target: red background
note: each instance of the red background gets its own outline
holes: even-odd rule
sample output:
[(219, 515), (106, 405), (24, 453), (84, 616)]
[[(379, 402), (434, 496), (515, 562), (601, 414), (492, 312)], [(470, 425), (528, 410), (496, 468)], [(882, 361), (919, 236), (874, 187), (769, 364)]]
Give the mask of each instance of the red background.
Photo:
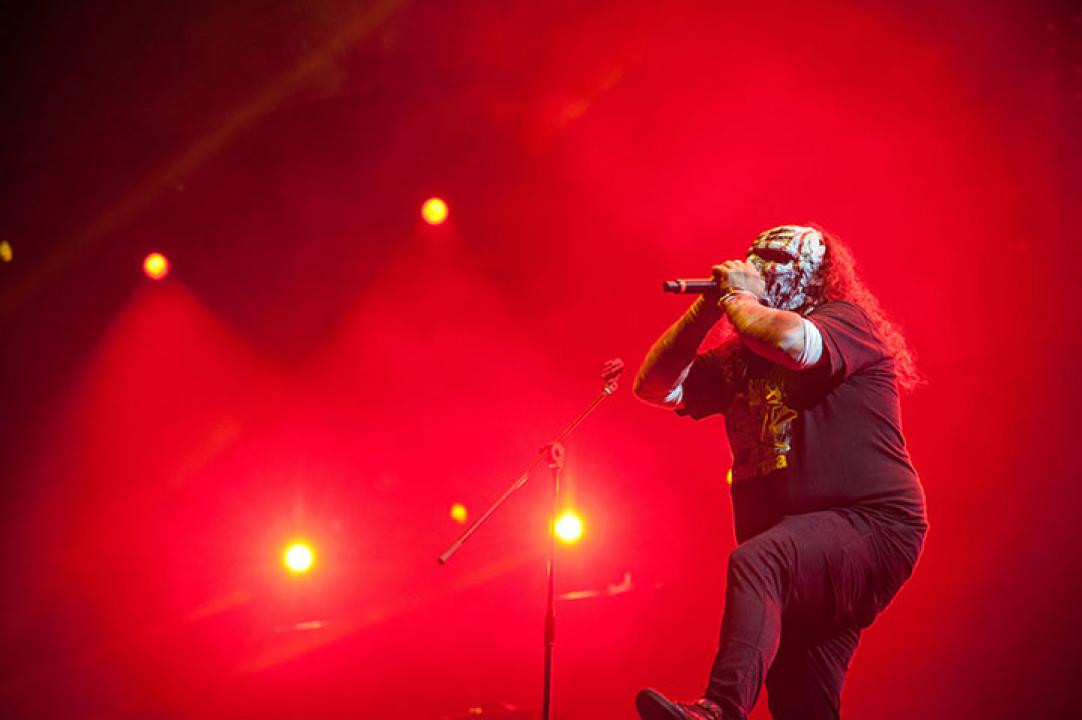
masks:
[[(0, 707), (8, 717), (440, 717), (478, 704), (539, 704), (547, 483), (541, 472), (445, 568), (434, 559), (461, 530), (447, 515), (453, 501), (478, 514), (597, 392), (600, 362), (621, 355), (632, 368), (687, 301), (659, 294), (658, 283), (740, 255), (758, 230), (785, 222), (818, 221), (850, 242), (870, 286), (907, 332), (929, 385), (903, 399), (907, 437), (928, 493), (932, 530), (916, 576), (864, 639), (843, 698), (848, 718), (1059, 718), (1077, 713), (1079, 652), (1077, 408), (1080, 133), (1082, 121), (1082, 14), (1067, 3), (979, 2), (664, 3), (200, 2), (158, 5), (109, 1), (11, 14), (5, 24), (0, 239), (12, 243), (14, 262), (0, 265), (2, 561)], [(631, 573), (632, 592), (559, 604), (554, 699), (557, 718), (633, 718), (633, 692), (648, 684), (680, 697), (700, 692), (716, 640), (732, 529), (723, 477), (729, 460), (720, 420), (685, 421), (635, 402), (625, 386), (570, 440), (566, 490), (586, 519), (585, 540), (559, 552), (559, 592), (602, 589)], [(278, 559), (285, 540), (299, 534), (314, 541), (319, 565), (308, 578), (286, 577)], [(419, 221), (420, 202), (433, 193), (448, 199), (451, 220), (436, 229)], [(138, 272), (142, 256), (155, 249), (171, 257), (171, 276), (153, 284)]]

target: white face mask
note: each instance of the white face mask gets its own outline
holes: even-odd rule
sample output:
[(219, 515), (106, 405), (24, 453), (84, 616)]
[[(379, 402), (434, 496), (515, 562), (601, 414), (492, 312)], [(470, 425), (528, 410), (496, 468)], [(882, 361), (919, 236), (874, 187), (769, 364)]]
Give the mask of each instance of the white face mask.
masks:
[(814, 228), (786, 224), (761, 233), (748, 250), (748, 262), (755, 266), (762, 276), (765, 284), (765, 299), (770, 306), (776, 309), (797, 311), (809, 309), (820, 302), (822, 280), (820, 271), (826, 248), (822, 233)]

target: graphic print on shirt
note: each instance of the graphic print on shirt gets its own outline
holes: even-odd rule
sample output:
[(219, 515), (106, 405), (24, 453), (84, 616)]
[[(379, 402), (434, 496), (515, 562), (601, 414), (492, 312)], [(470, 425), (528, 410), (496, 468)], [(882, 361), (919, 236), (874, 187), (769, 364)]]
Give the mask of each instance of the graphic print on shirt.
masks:
[(764, 377), (747, 378), (745, 390), (737, 393), (727, 418), (727, 423), (734, 454), (733, 475), (735, 479), (763, 475), (789, 466), (789, 455), (792, 449), (792, 437), (793, 423), (798, 416), (797, 412), (786, 404), (787, 389), (784, 374), (776, 369)]

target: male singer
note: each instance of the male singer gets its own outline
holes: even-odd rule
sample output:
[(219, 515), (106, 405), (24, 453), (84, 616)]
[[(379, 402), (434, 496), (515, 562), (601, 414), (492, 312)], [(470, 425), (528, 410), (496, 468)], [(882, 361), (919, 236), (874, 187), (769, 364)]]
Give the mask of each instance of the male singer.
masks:
[[(703, 697), (693, 702), (671, 701), (655, 690), (641, 690), (635, 703), (643, 720), (743, 720), (750, 713), (765, 682), (774, 720), (840, 718), (840, 692), (862, 630), (885, 608), (913, 571), (927, 530), (923, 491), (904, 444), (899, 413), (899, 389), (913, 389), (919, 378), (904, 337), (888, 319), (856, 273), (851, 253), (839, 240), (819, 228), (789, 225), (766, 230), (752, 243), (745, 260), (729, 260), (712, 268), (717, 289), (699, 297), (650, 349), (635, 381), (635, 394), (646, 402), (697, 419), (721, 412), (733, 455), (731, 492), (738, 545), (729, 558), (726, 597), (718, 650)], [(700, 344), (719, 321), (728, 336), (718, 347), (699, 353)]]

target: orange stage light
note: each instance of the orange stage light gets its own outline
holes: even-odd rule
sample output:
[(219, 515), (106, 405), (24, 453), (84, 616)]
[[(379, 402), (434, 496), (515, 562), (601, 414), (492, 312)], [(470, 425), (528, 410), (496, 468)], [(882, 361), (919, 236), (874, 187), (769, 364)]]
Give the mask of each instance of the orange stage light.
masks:
[(468, 512), (465, 506), (459, 502), (452, 505), (450, 512), (450, 517), (456, 522), (460, 524), (464, 524), (468, 517)]
[(583, 531), (583, 524), (581, 519), (577, 514), (572, 511), (566, 511), (558, 517), (555, 524), (555, 533), (558, 538), (566, 543), (573, 543), (578, 541), (582, 537)]
[(425, 201), (422, 207), (421, 213), (424, 220), (431, 225), (439, 225), (445, 222), (448, 216), (448, 206), (443, 200), (437, 197), (432, 197)]
[(169, 271), (169, 262), (167, 258), (160, 253), (155, 252), (146, 256), (143, 262), (143, 269), (145, 274), (150, 278), (154, 280), (159, 280), (165, 277)]
[(314, 553), (310, 546), (301, 542), (297, 542), (289, 545), (285, 550), (283, 556), (283, 561), (288, 570), (294, 573), (299, 574), (308, 572), (312, 567), (314, 563)]

